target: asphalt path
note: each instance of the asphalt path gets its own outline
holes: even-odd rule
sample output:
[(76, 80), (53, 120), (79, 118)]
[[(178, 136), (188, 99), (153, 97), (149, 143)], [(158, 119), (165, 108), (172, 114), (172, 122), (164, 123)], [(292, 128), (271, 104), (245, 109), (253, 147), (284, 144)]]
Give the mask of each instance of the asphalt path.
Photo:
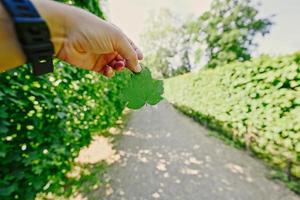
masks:
[(108, 176), (111, 181), (111, 191), (104, 199), (111, 200), (150, 200), (154, 199), (171, 200), (299, 200), (300, 197), (286, 188), (282, 184), (266, 178), (267, 169), (262, 162), (252, 157), (242, 150), (238, 150), (225, 144), (218, 139), (208, 136), (208, 131), (200, 125), (179, 112), (166, 102), (163, 102), (158, 105), (153, 107), (148, 106), (132, 114), (122, 138), (117, 146), (121, 159), (108, 170)]

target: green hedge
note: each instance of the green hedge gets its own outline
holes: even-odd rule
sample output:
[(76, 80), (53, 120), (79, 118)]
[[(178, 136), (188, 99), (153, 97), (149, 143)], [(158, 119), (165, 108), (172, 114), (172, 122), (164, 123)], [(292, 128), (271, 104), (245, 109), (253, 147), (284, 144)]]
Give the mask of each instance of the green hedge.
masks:
[(300, 178), (300, 52), (292, 55), (275, 58), (264, 56), (258, 59), (252, 61), (241, 63), (234, 63), (211, 70), (202, 70), (197, 73), (188, 74), (166, 80), (165, 85), (165, 96), (169, 101), (177, 106), (186, 113), (207, 124), (224, 132), (236, 141), (248, 147), (274, 165), (284, 169), (288, 169), (289, 173), (295, 177)]
[(105, 18), (105, 14), (99, 5), (99, 3), (105, 2), (107, 0), (56, 0), (56, 1), (65, 3), (73, 5), (84, 9), (102, 18)]
[[(68, 182), (66, 175), (71, 168), (81, 148), (91, 143), (92, 132), (99, 132), (113, 125), (116, 120), (120, 117), (124, 108), (124, 104), (118, 100), (118, 94), (129, 78), (129, 74), (124, 72), (109, 80), (98, 74), (75, 68), (61, 62), (55, 61), (55, 73), (39, 77), (32, 76), (30, 67), (26, 66), (4, 73), (0, 74), (0, 196), (0, 200), (13, 199), (19, 199), (23, 200), (34, 199), (38, 192), (51, 192), (61, 194), (65, 193), (64, 189)], [(68, 0), (63, 2), (73, 3), (91, 11), (103, 18), (102, 13), (97, 0), (90, 1), (74, 0), (73, 2)]]
[(27, 66), (0, 75), (0, 160), (0, 199), (33, 199), (38, 192), (65, 192), (60, 190), (66, 183), (66, 173), (70, 170), (74, 160), (80, 149), (90, 143), (93, 132), (100, 131), (113, 125), (122, 113), (124, 106), (117, 98), (120, 89), (126, 82), (128, 75), (124, 73), (120, 74), (110, 81), (97, 74), (58, 63), (64, 67), (56, 69), (56, 73), (40, 77), (32, 76)]

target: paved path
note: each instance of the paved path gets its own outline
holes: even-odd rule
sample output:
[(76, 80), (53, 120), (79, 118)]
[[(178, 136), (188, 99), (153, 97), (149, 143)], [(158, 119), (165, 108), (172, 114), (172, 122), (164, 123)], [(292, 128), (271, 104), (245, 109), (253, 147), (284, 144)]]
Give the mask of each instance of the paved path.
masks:
[(127, 129), (118, 146), (121, 156), (120, 162), (111, 167), (109, 171), (113, 193), (104, 199), (109, 200), (149, 200), (153, 199), (172, 200), (299, 200), (300, 198), (280, 184), (265, 178), (267, 170), (261, 162), (251, 157), (244, 152), (223, 144), (223, 142), (215, 138), (207, 136), (207, 130), (177, 111), (167, 103), (164, 102), (155, 107), (147, 107), (132, 114)]

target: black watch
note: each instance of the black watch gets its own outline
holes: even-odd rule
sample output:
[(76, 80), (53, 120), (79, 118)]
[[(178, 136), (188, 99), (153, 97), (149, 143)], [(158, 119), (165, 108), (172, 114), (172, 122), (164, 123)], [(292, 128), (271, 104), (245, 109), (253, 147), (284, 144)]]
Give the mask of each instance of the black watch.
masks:
[(33, 70), (34, 75), (42, 75), (53, 71), (53, 63), (54, 47), (50, 39), (50, 32), (46, 23), (41, 17), (30, 0), (0, 0), (12, 18), (14, 22), (17, 35), (18, 39), (22, 46), (24, 52), (27, 57), (27, 62), (32, 64)]

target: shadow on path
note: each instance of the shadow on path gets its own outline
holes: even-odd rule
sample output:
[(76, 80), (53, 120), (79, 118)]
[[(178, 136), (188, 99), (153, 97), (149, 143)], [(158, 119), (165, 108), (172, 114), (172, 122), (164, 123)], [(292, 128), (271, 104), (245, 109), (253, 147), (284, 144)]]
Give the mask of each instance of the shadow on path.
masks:
[(215, 138), (209, 137), (206, 129), (174, 109), (171, 105), (166, 102), (162, 102), (158, 106), (152, 107), (147, 107), (132, 114), (124, 134), (117, 148), (121, 156), (121, 160), (109, 169), (108, 176), (111, 181), (112, 191), (103, 199), (112, 200), (148, 200), (152, 199), (175, 200), (296, 200), (300, 199), (298, 196), (280, 184), (270, 180), (265, 177), (267, 170), (262, 163), (243, 152), (226, 145), (221, 141)]

